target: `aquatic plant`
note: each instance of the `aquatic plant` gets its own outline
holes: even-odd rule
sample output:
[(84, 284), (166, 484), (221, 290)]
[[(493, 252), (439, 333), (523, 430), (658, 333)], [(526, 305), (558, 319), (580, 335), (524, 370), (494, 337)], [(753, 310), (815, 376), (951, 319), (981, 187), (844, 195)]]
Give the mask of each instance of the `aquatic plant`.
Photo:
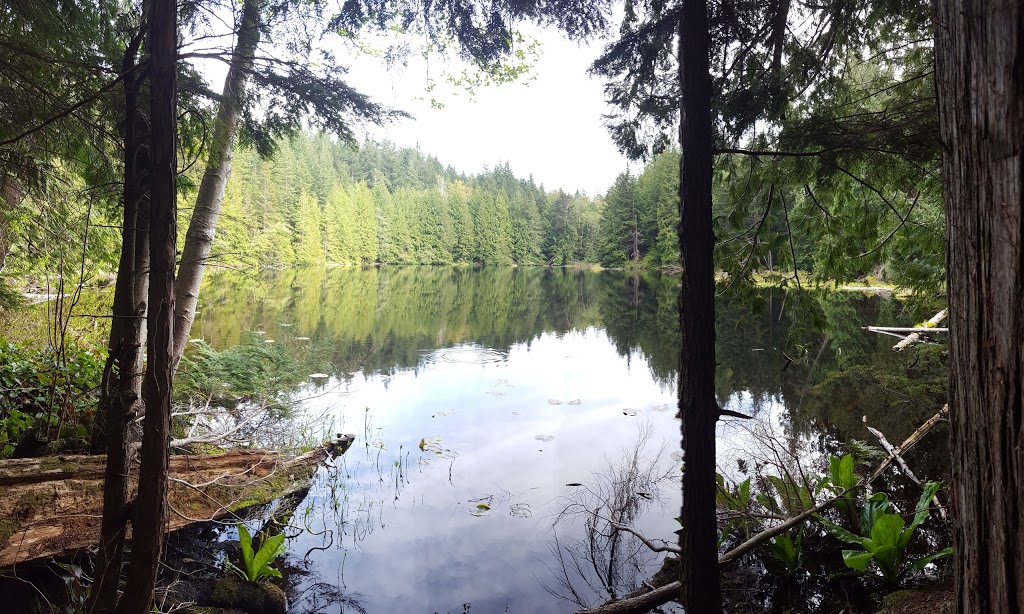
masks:
[(269, 576), (281, 578), (281, 573), (269, 565), (285, 551), (285, 535), (281, 533), (267, 538), (263, 540), (258, 551), (254, 553), (251, 535), (244, 524), (239, 523), (237, 527), (241, 549), (241, 555), (242, 569), (226, 560), (224, 565), (243, 579), (252, 582), (258, 582)]
[[(898, 582), (908, 563), (905, 551), (915, 531), (928, 517), (930, 504), (942, 483), (935, 481), (925, 482), (923, 493), (917, 504), (913, 520), (908, 526), (901, 516), (890, 511), (889, 497), (884, 493), (876, 493), (866, 500), (861, 510), (861, 527), (870, 527), (869, 535), (860, 536), (822, 518), (818, 519), (836, 537), (845, 542), (859, 546), (860, 550), (843, 550), (842, 557), (847, 567), (864, 573), (873, 561), (882, 578), (891, 585)], [(916, 559), (908, 566), (913, 571), (920, 571), (935, 559), (952, 554), (952, 548), (947, 548)]]

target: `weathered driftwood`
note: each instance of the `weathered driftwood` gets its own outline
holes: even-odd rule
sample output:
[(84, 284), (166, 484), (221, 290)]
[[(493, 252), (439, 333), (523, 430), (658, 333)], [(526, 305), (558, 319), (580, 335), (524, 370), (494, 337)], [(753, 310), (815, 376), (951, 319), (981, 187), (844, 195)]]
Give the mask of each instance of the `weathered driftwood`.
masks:
[[(98, 540), (102, 508), (103, 479), (106, 457), (85, 455), (2, 460), (0, 466), (0, 569), (23, 561), (60, 554), (95, 544)], [(210, 455), (183, 455), (171, 457), (166, 531), (173, 531), (194, 522), (211, 520), (250, 506), (263, 503), (307, 487), (317, 467), (327, 456), (344, 452), (354, 438), (346, 435), (295, 458), (285, 459), (277, 452), (262, 450), (242, 450)], [(130, 477), (130, 488), (133, 493), (137, 486), (137, 474)]]
[(867, 480), (870, 482), (877, 478), (896, 458), (901, 456), (922, 439), (936, 424), (944, 419), (948, 412), (948, 403), (938, 412), (926, 421), (905, 440), (900, 444), (894, 448), (895, 454), (891, 454), (878, 465)]
[[(922, 340), (922, 336), (920, 332), (914, 332), (903, 339), (892, 347), (896, 351), (901, 351), (912, 344)], [(943, 321), (947, 317), (948, 311), (947, 309), (943, 309), (926, 322), (925, 326), (931, 328), (935, 327)]]

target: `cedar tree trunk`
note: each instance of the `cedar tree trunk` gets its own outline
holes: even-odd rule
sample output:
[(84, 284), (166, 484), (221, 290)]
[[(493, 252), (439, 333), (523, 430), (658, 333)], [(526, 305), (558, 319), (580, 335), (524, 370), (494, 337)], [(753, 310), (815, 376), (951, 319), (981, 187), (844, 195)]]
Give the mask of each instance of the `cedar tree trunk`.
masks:
[(684, 459), (681, 546), (683, 552), (681, 569), (682, 601), (688, 613), (721, 613), (721, 601), (717, 546), (715, 436), (718, 409), (714, 386), (715, 356), (715, 322), (713, 253), (715, 240), (712, 227), (712, 171), (711, 84), (709, 69), (709, 41), (706, 0), (684, 0), (679, 25), (679, 73), (682, 101), (680, 136), (682, 155), (681, 163), (679, 236), (683, 270), (679, 304), (682, 341), (680, 360), (680, 408)]
[(162, 546), (166, 519), (166, 497), (168, 478), (172, 371), (175, 245), (176, 155), (176, 112), (177, 8), (175, 0), (152, 0), (149, 27), (149, 46), (151, 53), (151, 143), (152, 171), (150, 185), (150, 246), (149, 305), (147, 321), (147, 366), (143, 383), (143, 399), (145, 406), (138, 492), (131, 510), (132, 526), (131, 560), (124, 593), (117, 609), (119, 614), (140, 614), (150, 610)]
[(950, 408), (954, 516), (955, 580), (958, 612), (1024, 613), (1024, 347), (1024, 75), (1024, 4), (1019, 0), (935, 0), (936, 74), (943, 162), (942, 174), (947, 218), (947, 276), (950, 325)]
[(142, 38), (140, 32), (127, 47), (122, 64), (125, 97), (124, 140), (124, 160), (122, 246), (115, 288), (107, 361), (101, 382), (99, 406), (91, 440), (92, 454), (108, 453), (105, 472), (100, 542), (94, 569), (94, 578), (86, 609), (90, 613), (112, 613), (116, 607), (127, 520), (129, 446), (128, 431), (132, 410), (139, 402), (136, 384), (141, 355), (142, 306), (136, 302), (136, 248), (139, 241), (139, 203), (145, 198), (143, 182), (148, 168), (148, 157), (140, 130), (146, 130), (137, 101), (143, 79), (131, 73), (135, 67), (137, 51)]
[(215, 229), (227, 182), (231, 172), (233, 152), (242, 99), (260, 37), (261, 0), (244, 0), (240, 27), (213, 130), (213, 135), (205, 172), (197, 195), (194, 209), (191, 217), (175, 282), (175, 314), (173, 367), (177, 367), (188, 340), (206, 263), (215, 237)]

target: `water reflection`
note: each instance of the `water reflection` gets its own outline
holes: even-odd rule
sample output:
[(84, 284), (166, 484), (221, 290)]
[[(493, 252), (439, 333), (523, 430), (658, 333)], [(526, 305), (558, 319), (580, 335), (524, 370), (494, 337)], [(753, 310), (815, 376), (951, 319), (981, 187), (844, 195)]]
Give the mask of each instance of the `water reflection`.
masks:
[[(625, 593), (656, 570), (661, 560), (635, 548), (634, 540), (583, 522), (558, 522), (558, 543), (552, 548), (552, 526), (581, 487), (599, 488), (602, 470), (645, 429), (650, 442), (643, 460), (678, 469), (679, 429), (674, 413), (678, 344), (677, 278), (664, 274), (504, 268), (407, 267), (311, 269), (270, 272), (259, 281), (225, 274), (209, 278), (194, 333), (220, 350), (239, 343), (250, 330), (288, 351), (308, 376), (298, 390), (304, 413), (331, 418), (333, 431), (358, 433), (357, 445), (322, 471), (293, 517), (289, 559), (312, 576), (293, 587), (302, 610), (323, 606), (325, 585), (358, 599), (358, 605), (339, 605), (342, 612), (464, 611), (554, 612), (575, 610), (577, 603)], [(757, 462), (756, 439), (769, 432), (793, 460), (814, 468), (855, 439), (868, 439), (863, 418), (897, 442), (938, 409), (945, 392), (941, 350), (894, 354), (887, 343), (860, 330), (861, 325), (907, 324), (921, 318), (893, 298), (763, 292), (718, 300), (716, 388), (721, 405), (757, 417), (753, 424), (722, 423), (719, 442), (721, 472), (737, 482)], [(641, 496), (629, 522), (646, 536), (671, 540), (677, 527), (678, 488), (666, 488), (664, 505), (651, 505)], [(928, 477), (943, 478), (947, 461), (940, 446), (919, 445), (911, 462)], [(594, 551), (600, 574), (563, 573), (569, 588), (548, 571), (578, 566), (570, 554)], [(763, 606), (791, 603), (787, 596), (763, 597), (764, 587), (751, 590)], [(905, 485), (889, 475), (885, 478), (896, 498)], [(626, 490), (655, 495), (653, 486)]]

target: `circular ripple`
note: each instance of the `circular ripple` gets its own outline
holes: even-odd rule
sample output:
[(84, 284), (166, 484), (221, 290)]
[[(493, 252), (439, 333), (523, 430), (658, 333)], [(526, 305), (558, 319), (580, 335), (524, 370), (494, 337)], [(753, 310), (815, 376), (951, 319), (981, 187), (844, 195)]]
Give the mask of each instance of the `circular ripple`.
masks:
[(474, 364), (486, 364), (503, 362), (507, 360), (508, 356), (506, 352), (475, 345), (462, 345), (436, 350), (427, 355), (425, 359), (428, 363)]

